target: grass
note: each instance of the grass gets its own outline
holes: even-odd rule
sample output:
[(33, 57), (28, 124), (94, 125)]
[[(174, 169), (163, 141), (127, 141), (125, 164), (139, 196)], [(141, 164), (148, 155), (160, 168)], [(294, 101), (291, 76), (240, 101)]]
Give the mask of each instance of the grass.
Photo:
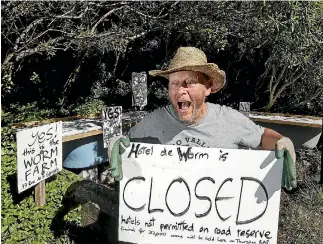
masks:
[(319, 178), (321, 162), (320, 158), (322, 153), (316, 149), (311, 150), (307, 149), (300, 149), (296, 151), (297, 157), (297, 165), (298, 187), (294, 193), (287, 193), (282, 190), (281, 197), (281, 204), (278, 234), (278, 243), (285, 244), (297, 243), (301, 244), (304, 243), (323, 244), (323, 187), (319, 183)]

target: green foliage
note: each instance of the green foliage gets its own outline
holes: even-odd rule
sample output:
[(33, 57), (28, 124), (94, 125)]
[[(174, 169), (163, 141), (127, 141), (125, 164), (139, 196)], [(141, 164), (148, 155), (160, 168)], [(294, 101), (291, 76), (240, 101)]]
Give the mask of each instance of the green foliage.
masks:
[[(1, 22), (3, 45), (2, 79), (3, 105), (7, 110), (12, 100), (20, 103), (21, 94), (28, 94), (25, 103), (37, 100), (41, 103), (55, 108), (62, 113), (68, 114), (75, 105), (85, 101), (87, 104), (76, 109), (77, 114), (94, 110), (89, 103), (97, 103), (96, 99), (104, 101), (105, 105), (125, 105), (129, 102), (131, 73), (166, 67), (177, 47), (186, 45), (199, 47), (205, 51), (210, 62), (215, 62), (226, 72), (228, 81), (224, 91), (220, 94), (223, 101), (215, 100), (228, 104), (237, 103), (243, 100), (252, 102), (253, 109), (277, 111), (284, 103), (284, 112), (302, 112), (302, 106), (320, 97), (323, 92), (322, 76), (323, 72), (322, 48), (323, 4), (319, 2), (285, 1), (276, 2), (252, 1), (247, 2), (227, 1), (218, 2), (210, 1), (194, 2), (186, 1), (166, 2), (142, 1), (115, 2), (107, 1), (98, 2), (82, 1), (76, 2), (34, 1), (3, 2)], [(151, 107), (161, 106), (160, 99), (152, 101)], [(149, 85), (159, 79), (149, 77)], [(164, 92), (162, 87), (157, 93)], [(154, 90), (153, 84), (149, 89)], [(312, 108), (311, 113), (317, 111)]]
[(2, 123), (5, 125), (10, 125), (16, 123), (35, 121), (38, 121), (43, 119), (50, 118), (54, 117), (54, 116), (56, 112), (54, 109), (40, 109), (38, 103), (36, 102), (32, 102), (34, 103), (29, 103), (25, 105), (15, 104), (10, 104), (10, 107), (3, 113), (2, 114)]
[(30, 80), (33, 82), (31, 83), (37, 84), (41, 83), (41, 81), (39, 75), (37, 73), (33, 72), (32, 77), (31, 75)]
[(73, 109), (73, 113), (74, 113), (78, 115), (87, 115), (96, 114), (100, 114), (102, 113), (102, 109), (104, 105), (103, 101), (102, 101), (98, 99), (94, 99), (92, 100), (88, 99), (84, 102), (86, 103), (81, 104), (75, 108)]
[[(80, 180), (78, 176), (65, 170), (63, 170), (46, 182), (46, 205), (42, 207), (36, 207), (33, 197), (34, 193), (31, 188), (18, 195), (16, 186), (17, 178), (16, 143), (15, 142), (15, 131), (6, 127), (1, 127), (1, 133), (2, 137), (1, 144), (1, 204), (2, 208), (1, 215), (2, 220), (1, 237), (1, 243), (67, 243), (68, 239), (67, 232), (56, 238), (50, 228), (52, 221), (61, 205), (61, 203), (67, 189), (72, 183)], [(80, 207), (70, 212), (65, 216), (65, 220), (76, 225), (80, 225)]]

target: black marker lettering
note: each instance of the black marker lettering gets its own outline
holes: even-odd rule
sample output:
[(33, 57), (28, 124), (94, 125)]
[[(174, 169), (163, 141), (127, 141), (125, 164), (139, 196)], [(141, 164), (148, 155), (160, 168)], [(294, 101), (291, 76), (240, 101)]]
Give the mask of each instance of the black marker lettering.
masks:
[(30, 170), (31, 169), (25, 171), (25, 181), (27, 181), (27, 178), (30, 174)]
[(212, 202), (210, 198), (206, 196), (201, 196), (197, 195), (196, 190), (198, 185), (201, 181), (208, 180), (212, 182), (214, 185), (215, 183), (215, 182), (213, 178), (209, 177), (204, 177), (200, 179), (199, 179), (196, 184), (195, 187), (195, 195), (197, 199), (201, 200), (205, 200), (209, 201), (210, 205), (209, 209), (204, 213), (203, 214), (199, 214), (195, 213), (195, 216), (198, 218), (204, 217), (208, 215), (210, 213), (212, 206)]
[(34, 145), (34, 144), (36, 141), (38, 137), (38, 130), (37, 132), (34, 136), (34, 132), (32, 132), (32, 138), (35, 138), (34, 142), (32, 144), (28, 144), (28, 146), (30, 146)]
[(55, 157), (54, 159), (50, 161), (50, 167), (52, 167), (55, 162), (56, 167), (57, 165), (57, 160)]
[(34, 170), (33, 172), (33, 176), (35, 176), (36, 171), (38, 175), (39, 174), (39, 170), (38, 165), (37, 165)]
[[(140, 144), (135, 145), (134, 142), (132, 145), (132, 147), (128, 156), (129, 159), (131, 157), (133, 153), (135, 154), (135, 158), (137, 158), (138, 151), (140, 146)], [(136, 147), (134, 150), (134, 148), (136, 145)]]
[(41, 151), (43, 155), (43, 162), (45, 159), (49, 159), (52, 157), (47, 156), (48, 152), (47, 150), (41, 150)]
[[(191, 195), (189, 187), (187, 183), (183, 178), (179, 177), (178, 179), (174, 179), (170, 184), (166, 192), (165, 201), (167, 207), (169, 211), (173, 216), (178, 217), (184, 215), (189, 209), (191, 202)], [(169, 190), (171, 187), (175, 182), (184, 183), (188, 191), (189, 197), (189, 202), (187, 208), (183, 211), (179, 213), (174, 213), (169, 207), (167, 200), (167, 198)]]
[(42, 165), (42, 175), (45, 174), (45, 169), (49, 170), (50, 168), (47, 167), (47, 163), (45, 161)]
[(28, 160), (26, 161), (24, 158), (24, 165), (26, 170), (27, 168), (32, 166), (32, 162)]
[(180, 162), (181, 161), (182, 161), (184, 157), (184, 161), (186, 162), (188, 158), (188, 154), (190, 153), (191, 148), (188, 148), (186, 152), (182, 152), (180, 147), (178, 147), (177, 150)]
[(150, 193), (149, 196), (148, 212), (150, 214), (156, 212), (162, 212), (165, 210), (161, 209), (150, 209), (151, 199), (152, 191), (153, 181), (153, 177), (151, 177)]
[(233, 198), (235, 197), (218, 197), (218, 195), (220, 191), (224, 184), (228, 181), (232, 182), (234, 180), (231, 178), (227, 178), (227, 179), (223, 181), (218, 190), (215, 198), (215, 206), (217, 213), (219, 217), (222, 221), (225, 221), (231, 217), (231, 215), (225, 218), (223, 218), (220, 214), (218, 210), (217, 203), (217, 201), (226, 200)]
[(46, 135), (49, 136), (51, 137), (49, 137), (45, 140), (50, 140), (52, 138), (53, 134), (54, 133), (50, 133), (48, 132), (54, 128), (52, 127), (50, 127), (47, 132)]
[(131, 207), (126, 201), (125, 198), (125, 190), (129, 182), (130, 183), (132, 181), (136, 180), (140, 180), (145, 181), (145, 178), (143, 177), (134, 177), (130, 179), (129, 179), (127, 183), (126, 183), (124, 188), (123, 191), (123, 199), (126, 206), (130, 209), (137, 212), (143, 210), (146, 204), (145, 204), (138, 208)]
[(52, 149), (51, 147), (51, 153), (50, 157), (52, 158), (53, 157), (53, 153), (56, 152), (56, 155), (55, 156), (59, 155), (58, 154), (58, 149), (56, 146), (55, 149)]
[[(267, 190), (265, 186), (262, 182), (255, 178), (251, 177), (241, 177), (241, 188), (239, 202), (237, 215), (236, 219), (236, 223), (237, 225), (246, 224), (256, 221), (258, 219), (263, 216), (266, 211), (268, 204), (268, 194)], [(249, 220), (241, 221), (237, 220), (239, 219), (240, 206), (241, 204), (241, 199), (243, 187), (243, 182), (244, 180), (253, 181), (257, 182), (263, 189), (265, 193), (266, 197), (266, 206), (263, 212), (257, 216)]]
[(45, 140), (45, 134), (46, 136), (45, 132), (41, 132), (41, 133), (38, 137), (38, 141), (39, 143), (43, 143)]
[[(40, 154), (38, 154), (33, 158), (31, 158), (31, 162), (35, 165), (39, 165), (37, 164), (41, 161), (41, 157)], [(39, 161), (36, 161), (36, 157), (37, 159)]]

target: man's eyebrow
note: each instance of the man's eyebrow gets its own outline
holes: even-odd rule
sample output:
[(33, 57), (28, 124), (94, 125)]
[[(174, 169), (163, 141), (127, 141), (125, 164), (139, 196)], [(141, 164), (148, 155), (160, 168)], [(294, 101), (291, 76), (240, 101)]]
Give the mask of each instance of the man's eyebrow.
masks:
[(180, 82), (177, 80), (173, 80), (171, 81), (169, 82), (171, 83)]

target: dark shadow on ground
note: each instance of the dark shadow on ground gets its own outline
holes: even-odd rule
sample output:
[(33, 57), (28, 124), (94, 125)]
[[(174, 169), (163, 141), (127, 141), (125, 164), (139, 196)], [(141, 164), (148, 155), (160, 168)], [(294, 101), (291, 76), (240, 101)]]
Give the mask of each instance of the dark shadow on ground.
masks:
[[(124, 243), (117, 241), (118, 235), (118, 214), (119, 209), (118, 198), (118, 190), (108, 188), (103, 185), (87, 180), (83, 180), (83, 181), (72, 184), (67, 191), (67, 192), (62, 201), (62, 206), (56, 214), (51, 225), (51, 229), (57, 239), (63, 234), (67, 232), (70, 239), (71, 240), (78, 244), (88, 243), (95, 244), (103, 243), (107, 244)], [(96, 205), (99, 210), (95, 221), (85, 226), (78, 226), (74, 223), (71, 223), (64, 220), (64, 216), (74, 209), (81, 205), (85, 206), (91, 202), (90, 206)]]

